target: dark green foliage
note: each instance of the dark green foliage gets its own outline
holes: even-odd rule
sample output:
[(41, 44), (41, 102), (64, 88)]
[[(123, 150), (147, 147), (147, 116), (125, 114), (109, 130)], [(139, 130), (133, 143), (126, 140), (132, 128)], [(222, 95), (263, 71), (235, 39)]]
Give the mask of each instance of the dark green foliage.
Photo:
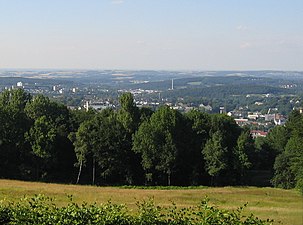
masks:
[(35, 155), (41, 158), (48, 158), (52, 157), (52, 153), (54, 146), (54, 142), (56, 138), (56, 132), (55, 127), (52, 123), (52, 122), (48, 120), (46, 116), (42, 116), (35, 120), (34, 124), (31, 128), (28, 133), (25, 134), (26, 138), (30, 143), (32, 147), (33, 153)]
[(233, 118), (228, 116), (224, 114), (215, 114), (211, 116), (211, 121), (210, 136), (217, 132), (220, 132), (223, 136), (223, 141), (224, 145), (228, 148), (229, 151), (233, 151), (231, 149), (236, 145), (238, 138), (241, 133), (241, 129), (236, 123)]
[(40, 179), (48, 181), (53, 180), (64, 181), (72, 179), (70, 173), (68, 178), (61, 175), (62, 173), (67, 174), (72, 172), (74, 156), (72, 155), (72, 146), (67, 137), (70, 131), (70, 115), (68, 109), (63, 105), (52, 101), (47, 97), (40, 95), (33, 97), (32, 101), (28, 102), (25, 108), (27, 115), (32, 121), (32, 126), (29, 132), (25, 133), (25, 137), (31, 146), (32, 151), (31, 153), (35, 156), (34, 160), (36, 179)]
[(131, 93), (125, 93), (120, 96), (119, 100), (121, 108), (118, 112), (118, 117), (119, 121), (123, 124), (124, 128), (130, 133), (132, 134), (133, 133), (137, 130), (140, 120), (140, 114), (138, 107), (136, 107), (133, 97)]
[(303, 196), (303, 157), (301, 157), (297, 159), (297, 162), (296, 162), (299, 167), (298, 168), (296, 176), (296, 186), (300, 191)]
[(67, 181), (72, 177), (70, 173), (73, 169), (73, 163), (74, 157), (71, 151), (71, 145), (67, 138), (69, 132), (69, 112), (65, 106), (51, 101), (46, 97), (40, 95), (33, 98), (21, 89), (3, 92), (0, 96), (0, 119), (1, 123), (0, 132), (0, 155), (2, 159), (0, 163), (0, 177), (30, 180), (38, 180)]
[(141, 123), (148, 120), (152, 115), (154, 112), (152, 109), (146, 107), (142, 107), (141, 109), (140, 107), (140, 121)]
[(83, 109), (79, 110), (70, 110), (70, 120), (71, 130), (72, 132), (76, 132), (82, 123), (84, 122), (92, 119), (96, 113), (97, 112), (91, 109), (90, 109), (87, 111)]
[[(295, 110), (290, 113), (287, 123), (286, 122), (286, 127), (291, 134), (297, 136), (302, 137), (303, 135), (303, 121), (302, 114), (297, 110)], [(289, 134), (288, 137), (290, 137)]]
[(190, 143), (191, 149), (191, 156), (192, 162), (190, 166), (192, 171), (191, 174), (191, 185), (204, 184), (208, 184), (208, 175), (205, 169), (205, 161), (201, 151), (204, 147), (206, 142), (209, 138), (209, 134), (211, 126), (210, 123), (210, 115), (196, 110), (192, 110), (185, 115), (191, 127), (192, 132), (191, 137)]
[(224, 146), (222, 134), (218, 131), (212, 135), (212, 137), (206, 143), (206, 144), (202, 151), (205, 161), (205, 168), (209, 175), (213, 177), (218, 177), (222, 172), (222, 171), (226, 169), (228, 165), (228, 161), (227, 157), (228, 151), (226, 146)]
[[(183, 114), (167, 106), (163, 106), (154, 112), (150, 109), (144, 108), (139, 109), (135, 104), (133, 96), (129, 93), (122, 94), (119, 101), (121, 106), (118, 110), (88, 111), (71, 111), (65, 106), (42, 95), (32, 96), (21, 89), (11, 90), (0, 93), (0, 178), (32, 180), (58, 182), (69, 182), (109, 185), (190, 185), (258, 185), (250, 179), (252, 174), (269, 176), (273, 174), (272, 184), (278, 187), (303, 189), (303, 138), (303, 116), (297, 111), (292, 112), (286, 125), (273, 128), (266, 138), (257, 138), (254, 142), (251, 138), (248, 130), (240, 128), (231, 117), (223, 114), (208, 114), (195, 110)], [(268, 185), (270, 178), (262, 178), (262, 184)]]
[(0, 177), (5, 178), (20, 178), (20, 172), (19, 167), (23, 162), (23, 158), (27, 151), (27, 147), (25, 143), (24, 133), (28, 131), (30, 127), (30, 122), (25, 113), (25, 105), (29, 102), (31, 98), (29, 94), (20, 89), (16, 89), (18, 90), (6, 91), (0, 94), (0, 156), (1, 160), (0, 165)]
[(54, 204), (52, 199), (44, 196), (39, 195), (32, 198), (25, 198), (18, 202), (11, 202), (4, 205), (0, 205), (0, 223), (4, 225), (50, 225), (54, 224), (67, 225), (73, 224), (108, 225), (197, 225), (228, 224), (232, 225), (236, 224), (241, 225), (251, 225), (255, 224), (260, 225), (271, 224), (273, 220), (263, 220), (259, 219), (252, 214), (249, 216), (243, 216), (243, 209), (246, 205), (234, 211), (222, 210), (214, 206), (210, 206), (208, 200), (204, 200), (198, 206), (186, 208), (177, 208), (175, 204), (170, 207), (164, 207), (156, 206), (152, 199), (137, 203), (138, 211), (136, 214), (131, 213), (124, 205), (118, 205), (110, 202), (100, 205), (84, 203), (80, 205), (75, 203), (71, 200), (67, 206), (62, 207), (58, 207)]
[(76, 156), (78, 160), (77, 165), (79, 166), (78, 183), (80, 179), (82, 167), (88, 165), (92, 166), (92, 183), (94, 184), (96, 180), (95, 177), (99, 177), (98, 184), (105, 183), (132, 184), (132, 177), (131, 158), (134, 154), (131, 150), (129, 139), (129, 134), (115, 112), (111, 110), (105, 110), (100, 113), (95, 115), (92, 119), (81, 124), (74, 136), (70, 135), (70, 139), (74, 142)]
[(238, 175), (238, 179), (236, 183), (239, 184), (244, 184), (245, 182), (245, 177), (247, 176), (247, 172), (252, 166), (252, 162), (250, 158), (249, 160), (249, 155), (251, 155), (254, 150), (253, 141), (250, 135), (250, 131), (243, 131), (239, 137), (238, 136), (237, 144), (234, 148), (233, 151), (233, 165), (234, 173)]
[(146, 172), (147, 179), (151, 181), (154, 179), (155, 173), (158, 172), (168, 175), (168, 184), (170, 181), (170, 177), (173, 171), (174, 167), (174, 163), (176, 159), (177, 149), (173, 138), (173, 133), (174, 127), (176, 123), (176, 118), (175, 111), (171, 111), (168, 107), (163, 107), (153, 114), (149, 121), (143, 122), (134, 137), (134, 143), (133, 150), (136, 152), (141, 154), (142, 158), (142, 165)]
[(287, 153), (283, 153), (276, 157), (276, 158), (274, 166), (275, 174), (273, 179), (272, 180), (273, 185), (276, 187), (288, 189), (296, 187), (295, 186), (295, 180), (294, 182), (295, 176), (291, 169), (291, 161), (290, 157)]
[(275, 171), (275, 175), (272, 182), (275, 186), (285, 188), (292, 188), (296, 187), (302, 190), (302, 183), (303, 177), (302, 178), (303, 155), (303, 139), (295, 136), (290, 138), (285, 148), (285, 151), (280, 154), (276, 159), (274, 167)]
[(267, 142), (275, 153), (276, 154), (278, 154), (284, 151), (284, 149), (290, 137), (290, 133), (288, 128), (284, 126), (276, 126), (275, 128), (271, 129), (267, 137)]
[(257, 137), (255, 140), (255, 151), (248, 156), (251, 158), (252, 164), (252, 169), (257, 170), (272, 170), (275, 159), (276, 155), (277, 157), (277, 152), (274, 148), (273, 150), (271, 143), (269, 142), (267, 137)]
[(283, 144), (278, 156), (276, 158), (274, 166), (274, 176), (272, 180), (273, 185), (277, 187), (288, 188), (293, 188), (295, 187), (301, 190), (303, 194), (303, 147), (303, 115), (297, 111), (293, 111), (290, 116), (283, 133), (287, 138), (287, 139), (281, 135), (276, 137), (283, 140)]
[[(232, 118), (226, 115), (222, 114), (214, 115), (210, 116), (210, 124), (209, 137), (205, 145), (206, 146), (202, 146), (202, 154), (205, 161), (205, 169), (212, 178), (211, 184), (214, 185), (240, 184), (242, 180), (241, 176), (242, 176), (250, 163), (247, 154), (249, 143), (242, 143), (245, 142), (249, 142), (250, 140), (245, 133), (241, 136), (241, 129), (235, 122)], [(240, 140), (244, 138), (246, 140)]]
[[(136, 133), (133, 138), (133, 150), (141, 155), (142, 159), (142, 165), (146, 173), (147, 182), (155, 183), (157, 176), (167, 178), (162, 181), (167, 180), (166, 184), (170, 185), (173, 180), (174, 182), (178, 168), (182, 168), (184, 163), (189, 163), (190, 158), (187, 158), (190, 152), (189, 145), (190, 129), (182, 115), (177, 111), (165, 106), (158, 109), (150, 118), (150, 120), (143, 122)], [(184, 179), (186, 172), (184, 169), (183, 174), (179, 174)]]
[(135, 184), (142, 183), (144, 179), (144, 175), (143, 169), (140, 163), (141, 162), (140, 155), (132, 151), (133, 146), (133, 142), (132, 138), (135, 133), (138, 129), (139, 126), (143, 121), (148, 119), (152, 113), (148, 110), (139, 110), (134, 101), (134, 99), (131, 93), (125, 93), (120, 96), (119, 101), (121, 107), (117, 112), (117, 119), (123, 126), (122, 130), (125, 135), (123, 143), (123, 151), (126, 153), (123, 158), (124, 162), (127, 166), (125, 169), (125, 180), (127, 184)]

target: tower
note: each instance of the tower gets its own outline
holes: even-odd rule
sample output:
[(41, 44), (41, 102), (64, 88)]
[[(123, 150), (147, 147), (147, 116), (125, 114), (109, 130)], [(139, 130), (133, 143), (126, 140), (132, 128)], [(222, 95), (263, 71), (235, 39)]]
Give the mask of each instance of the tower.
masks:
[(174, 90), (174, 79), (172, 79), (171, 86), (171, 90)]

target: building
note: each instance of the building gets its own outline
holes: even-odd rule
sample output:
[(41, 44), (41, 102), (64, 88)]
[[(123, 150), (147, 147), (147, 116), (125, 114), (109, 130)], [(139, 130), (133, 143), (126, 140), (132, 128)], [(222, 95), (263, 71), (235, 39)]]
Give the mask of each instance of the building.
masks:
[(23, 87), (23, 83), (21, 82), (17, 82), (17, 86), (18, 88), (22, 88)]
[(240, 126), (248, 125), (249, 124), (249, 120), (247, 119), (241, 118), (243, 119), (234, 119), (236, 123)]
[(256, 139), (254, 138), (261, 137), (266, 137), (268, 133), (268, 132), (257, 130), (251, 130), (250, 133), (252, 137), (252, 138)]

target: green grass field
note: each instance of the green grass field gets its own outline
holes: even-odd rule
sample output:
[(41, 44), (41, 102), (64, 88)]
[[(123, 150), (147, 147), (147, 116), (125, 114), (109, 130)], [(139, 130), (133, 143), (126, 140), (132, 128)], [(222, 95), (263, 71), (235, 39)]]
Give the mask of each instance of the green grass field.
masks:
[(168, 206), (173, 202), (178, 206), (183, 207), (187, 207), (196, 205), (207, 196), (210, 200), (210, 204), (216, 205), (225, 209), (234, 209), (248, 202), (248, 207), (244, 210), (248, 214), (253, 213), (260, 218), (265, 219), (269, 218), (274, 219), (276, 224), (303, 225), (303, 197), (295, 190), (285, 190), (273, 188), (241, 187), (232, 187), (214, 188), (200, 187), (191, 189), (187, 188), (180, 188), (168, 190), (156, 189), (137, 189), (121, 187), (100, 187), (73, 185), (51, 184), (32, 182), (27, 182), (8, 180), (0, 180), (0, 199), (4, 201), (16, 201), (25, 196), (32, 196), (36, 194), (44, 194), (55, 199), (56, 205), (65, 205), (68, 201), (68, 195), (73, 195), (74, 202), (81, 203), (84, 201), (90, 203), (104, 203), (110, 200), (114, 203), (125, 204), (131, 209), (136, 209), (136, 202), (145, 199), (152, 197), (157, 205)]

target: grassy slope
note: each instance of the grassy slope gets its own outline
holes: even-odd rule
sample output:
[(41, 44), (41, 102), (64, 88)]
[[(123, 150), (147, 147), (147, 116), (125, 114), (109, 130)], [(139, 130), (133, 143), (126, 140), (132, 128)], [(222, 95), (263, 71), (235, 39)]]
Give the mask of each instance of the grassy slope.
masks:
[(248, 206), (245, 211), (248, 213), (252, 212), (257, 216), (264, 219), (271, 218), (277, 222), (280, 221), (284, 224), (303, 224), (303, 198), (299, 193), (294, 190), (286, 190), (270, 188), (240, 187), (208, 188), (168, 190), (159, 190), (151, 189), (147, 190), (139, 189), (129, 189), (114, 187), (103, 187), (83, 186), (39, 183), (5, 180), (0, 180), (0, 199), (13, 200), (18, 200), (25, 196), (32, 196), (36, 194), (43, 194), (55, 198), (58, 205), (65, 205), (68, 201), (67, 195), (73, 195), (76, 202), (80, 203), (84, 201), (91, 203), (95, 202), (99, 203), (103, 203), (109, 200), (115, 203), (125, 204), (131, 209), (136, 209), (136, 201), (148, 198), (153, 197), (156, 203), (163, 206), (170, 205), (174, 201), (179, 207), (184, 207), (196, 205), (206, 196), (208, 196), (211, 204), (214, 204), (226, 209), (234, 209), (248, 202)]

